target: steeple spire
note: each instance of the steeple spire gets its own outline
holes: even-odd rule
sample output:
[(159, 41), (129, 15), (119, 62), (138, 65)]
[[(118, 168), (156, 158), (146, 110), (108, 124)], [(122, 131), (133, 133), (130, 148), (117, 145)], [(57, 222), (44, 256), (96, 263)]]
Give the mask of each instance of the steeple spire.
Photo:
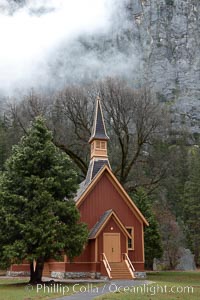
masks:
[(110, 166), (107, 154), (107, 142), (109, 139), (108, 135), (107, 135), (104, 121), (102, 109), (101, 105), (101, 101), (99, 97), (97, 97), (95, 111), (93, 126), (92, 133), (89, 142), (91, 146), (91, 155), (90, 162), (85, 182), (85, 184), (89, 184), (102, 167), (106, 164), (110, 167)]
[(106, 130), (103, 115), (100, 98), (98, 95), (96, 102), (95, 115), (94, 119), (92, 132), (91, 137), (89, 141), (91, 143), (94, 139), (103, 140), (109, 140), (109, 138), (106, 132)]

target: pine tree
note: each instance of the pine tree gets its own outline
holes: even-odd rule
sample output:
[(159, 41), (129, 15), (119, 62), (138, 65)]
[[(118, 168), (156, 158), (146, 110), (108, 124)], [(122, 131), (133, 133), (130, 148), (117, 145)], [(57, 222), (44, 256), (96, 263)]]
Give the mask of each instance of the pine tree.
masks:
[(158, 223), (152, 210), (151, 202), (144, 190), (140, 187), (135, 194), (133, 196), (134, 201), (137, 206), (145, 217), (149, 223), (149, 224), (148, 228), (147, 225), (144, 230), (144, 235), (145, 257), (145, 264), (147, 268), (152, 268), (153, 264), (153, 259), (156, 258), (161, 258), (161, 257), (163, 253), (161, 241), (161, 237), (159, 232)]
[[(0, 179), (0, 247), (1, 265), (8, 266), (14, 263), (21, 263), (25, 258), (30, 264), (30, 271), (31, 273), (30, 282), (40, 282), (41, 280), (44, 263), (48, 258), (59, 258), (64, 251), (71, 261), (76, 256), (80, 254), (87, 239), (88, 232), (85, 224), (79, 223), (79, 213), (72, 198), (77, 187), (76, 182), (77, 176), (70, 160), (65, 154), (56, 148), (52, 142), (52, 135), (46, 128), (44, 120), (39, 116), (18, 145), (13, 148), (11, 157), (7, 160), (4, 172)], [(34, 259), (36, 262), (36, 268), (33, 267)]]
[(190, 163), (189, 170), (189, 180), (185, 183), (184, 194), (184, 219), (186, 227), (186, 230), (188, 245), (195, 255), (195, 261), (198, 266), (200, 263), (200, 149), (196, 147), (191, 150), (189, 159)]

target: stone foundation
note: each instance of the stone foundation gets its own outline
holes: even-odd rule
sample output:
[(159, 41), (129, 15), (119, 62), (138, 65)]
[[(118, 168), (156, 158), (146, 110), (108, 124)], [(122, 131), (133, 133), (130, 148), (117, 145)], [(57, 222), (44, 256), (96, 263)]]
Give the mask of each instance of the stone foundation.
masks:
[(51, 276), (52, 278), (61, 279), (89, 279), (87, 278), (94, 279), (99, 279), (101, 278), (101, 274), (96, 272), (57, 272), (53, 271), (51, 272)]
[(146, 278), (147, 276), (146, 277), (146, 272), (134, 272), (134, 274), (136, 278), (141, 278), (139, 279), (143, 278)]
[(7, 271), (6, 274), (6, 276), (15, 277), (29, 277), (30, 276), (30, 272), (26, 271), (17, 271), (19, 272), (15, 271)]
[[(99, 279), (104, 280), (109, 279), (105, 276), (101, 277), (101, 273), (95, 272), (60, 272), (52, 271), (51, 274), (51, 278), (60, 279)], [(7, 276), (14, 277), (28, 277), (30, 276), (30, 272), (24, 271), (18, 271), (20, 272), (14, 271), (7, 271), (6, 274)], [(146, 272), (134, 272), (136, 278), (146, 278)]]
[[(103, 276), (102, 278), (101, 273), (89, 272), (53, 272), (55, 271), (51, 272), (51, 277), (57, 279), (98, 279), (105, 280), (109, 278), (105, 276)], [(135, 278), (146, 278), (146, 272), (134, 272)]]

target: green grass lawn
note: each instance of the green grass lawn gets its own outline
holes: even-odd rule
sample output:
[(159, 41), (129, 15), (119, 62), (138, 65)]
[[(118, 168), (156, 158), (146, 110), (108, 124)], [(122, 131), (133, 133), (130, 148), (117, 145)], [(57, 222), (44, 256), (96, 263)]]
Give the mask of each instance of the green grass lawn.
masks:
[(33, 300), (56, 299), (54, 298), (65, 296), (73, 293), (73, 285), (71, 284), (66, 283), (55, 285), (53, 283), (48, 285), (43, 286), (45, 287), (39, 286), (35, 286), (29, 285), (27, 280), (27, 282), (23, 279), (1, 279), (0, 277), (0, 299), (5, 300)]
[[(147, 273), (147, 279), (153, 283), (144, 287), (144, 285), (135, 287), (136, 286), (131, 287), (129, 290), (112, 293), (98, 297), (98, 300), (148, 300), (156, 299), (157, 300), (200, 300), (200, 272), (163, 272), (153, 273)], [(72, 284), (68, 283), (57, 284), (52, 283), (43, 287), (38, 285), (38, 287), (29, 285), (25, 279), (4, 279), (0, 277), (0, 299), (5, 300), (36, 300), (53, 299), (71, 294), (73, 293), (73, 287), (75, 283)], [(81, 284), (80, 286), (87, 289), (87, 285)], [(99, 284), (94, 284), (95, 286), (99, 286)], [(110, 284), (112, 284), (111, 280)]]
[(147, 273), (147, 280), (154, 282), (147, 286), (134, 287), (130, 290), (122, 291), (105, 295), (98, 298), (98, 300), (150, 300), (154, 299), (159, 300), (200, 300), (200, 272), (165, 272), (153, 273)]

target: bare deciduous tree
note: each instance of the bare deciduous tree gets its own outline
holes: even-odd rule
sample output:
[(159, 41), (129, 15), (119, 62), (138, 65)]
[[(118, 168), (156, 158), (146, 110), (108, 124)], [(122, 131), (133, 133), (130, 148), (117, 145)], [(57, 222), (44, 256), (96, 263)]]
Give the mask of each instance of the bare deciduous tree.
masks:
[[(67, 87), (58, 93), (50, 97), (46, 95), (37, 95), (32, 91), (21, 103), (14, 107), (11, 106), (12, 118), (25, 130), (29, 121), (38, 115), (42, 115), (46, 117), (49, 127), (53, 132), (54, 140), (55, 144), (68, 154), (76, 164), (80, 170), (83, 177), (86, 175), (90, 152), (88, 142), (91, 132), (94, 113), (95, 101), (98, 94), (101, 98), (107, 130), (110, 137), (109, 150), (109, 156), (113, 171), (120, 181), (129, 191), (133, 191), (139, 186), (144, 186), (150, 190), (158, 185), (165, 173), (165, 167), (160, 152), (156, 153), (157, 145), (166, 135), (165, 130), (164, 114), (160, 104), (156, 101), (155, 96), (147, 87), (135, 90), (122, 81), (117, 79), (108, 79), (103, 81), (86, 86), (73, 86)], [(159, 158), (157, 163), (156, 155)]]

